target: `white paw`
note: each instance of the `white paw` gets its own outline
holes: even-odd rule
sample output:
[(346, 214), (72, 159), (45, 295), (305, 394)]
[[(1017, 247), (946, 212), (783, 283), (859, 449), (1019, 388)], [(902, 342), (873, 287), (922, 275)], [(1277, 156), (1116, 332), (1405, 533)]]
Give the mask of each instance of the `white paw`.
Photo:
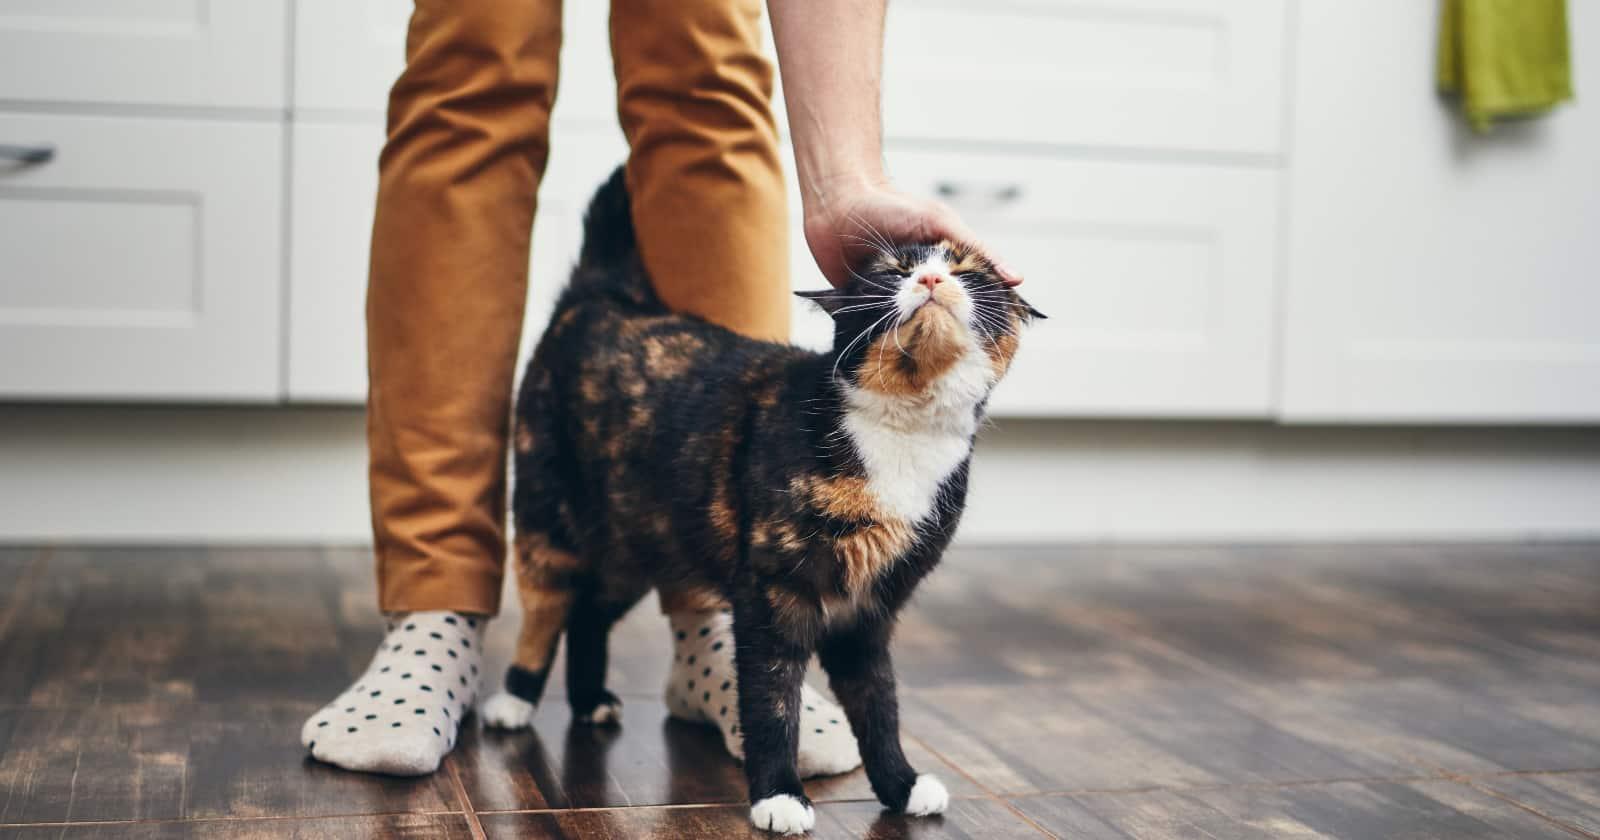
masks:
[(815, 815), (811, 806), (800, 799), (786, 794), (779, 794), (758, 801), (752, 806), (750, 814), (752, 823), (757, 827), (771, 832), (785, 834), (800, 834), (811, 830), (815, 823)]
[(621, 717), (621, 708), (620, 701), (615, 703), (608, 702), (599, 704), (589, 713), (578, 718), (577, 722), (600, 726), (616, 725), (620, 723)]
[(945, 786), (932, 774), (921, 774), (917, 778), (907, 800), (905, 813), (914, 816), (923, 816), (943, 813), (948, 806), (949, 796)]
[(535, 705), (506, 692), (498, 692), (486, 700), (479, 709), (479, 713), (484, 723), (489, 727), (510, 730), (524, 729), (530, 726), (536, 709)]

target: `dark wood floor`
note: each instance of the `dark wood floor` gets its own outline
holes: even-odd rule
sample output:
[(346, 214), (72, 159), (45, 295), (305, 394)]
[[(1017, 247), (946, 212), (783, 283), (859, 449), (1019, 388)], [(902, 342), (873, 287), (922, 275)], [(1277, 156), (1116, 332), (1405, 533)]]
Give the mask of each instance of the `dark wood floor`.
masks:
[[(908, 751), (920, 768), (941, 773), (955, 798), (944, 818), (916, 821), (881, 814), (860, 773), (812, 784), (820, 837), (1355, 838), (1600, 837), (1600, 545), (1279, 548), (1059, 549), (957, 552), (924, 589), (896, 641)], [(301, 550), (0, 550), (0, 838), (693, 837), (746, 836), (741, 776), (709, 730), (667, 721), (657, 698), (668, 640), (651, 603), (618, 632), (612, 688), (626, 698), (625, 725), (617, 733), (570, 727), (563, 703), (547, 704), (533, 733), (505, 735), (470, 729), (439, 775), (414, 781), (347, 774), (306, 760), (296, 740), (300, 721), (360, 671), (380, 634), (367, 558), (358, 552)], [(493, 652), (503, 662), (514, 620), (495, 624)]]

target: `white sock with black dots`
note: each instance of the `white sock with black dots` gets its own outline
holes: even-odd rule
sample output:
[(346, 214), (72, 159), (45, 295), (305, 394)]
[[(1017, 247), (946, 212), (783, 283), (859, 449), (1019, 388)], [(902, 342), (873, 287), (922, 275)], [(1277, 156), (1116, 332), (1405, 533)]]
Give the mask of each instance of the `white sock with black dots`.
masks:
[(349, 689), (306, 721), (300, 740), (316, 759), (350, 770), (405, 776), (431, 774), (456, 742), (461, 721), (477, 700), (482, 666), (482, 640), (487, 619), (443, 610), (396, 615), (390, 619), (388, 631), (367, 671)]
[[(685, 611), (668, 614), (675, 645), (675, 660), (664, 693), (670, 715), (686, 721), (714, 723), (721, 730), (727, 750), (736, 758), (743, 759), (738, 713), (738, 702), (731, 612), (725, 611)], [(849, 772), (861, 763), (858, 747), (842, 709), (806, 684), (803, 688), (798, 749), (798, 770), (803, 779)]]

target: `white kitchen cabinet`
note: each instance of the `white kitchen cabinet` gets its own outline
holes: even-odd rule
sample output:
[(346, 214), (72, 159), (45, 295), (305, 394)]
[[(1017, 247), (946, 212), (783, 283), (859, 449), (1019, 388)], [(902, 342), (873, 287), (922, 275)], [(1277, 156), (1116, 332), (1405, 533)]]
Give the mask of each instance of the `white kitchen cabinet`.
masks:
[(0, 113), (0, 137), (6, 142), (49, 144), (56, 150), (53, 161), (30, 165), (0, 165), (0, 366), (0, 395), (35, 399), (91, 399), (259, 401), (276, 400), (279, 388), (281, 261), (281, 127), (272, 123)]
[(1600, 8), (1584, 2), (1569, 6), (1579, 101), (1538, 120), (1500, 127), (1488, 136), (1475, 136), (1432, 89), (1436, 4), (1341, 0), (1300, 4), (1291, 162), (1281, 409), (1286, 420), (1313, 422), (1592, 422), (1600, 419), (1600, 166), (1600, 108), (1584, 94), (1600, 90)]
[(1003, 3), (975, 4), (967, 0), (904, 0), (891, 4), (886, 34), (884, 108), (886, 133), (892, 138), (957, 140), (1003, 144), (1087, 146), (1276, 155), (1281, 149), (1288, 5), (1284, 0), (1009, 0)]
[(281, 108), (287, 101), (288, 55), (287, 50), (288, 0), (46, 0), (0, 0), (0, 100), (134, 105)]

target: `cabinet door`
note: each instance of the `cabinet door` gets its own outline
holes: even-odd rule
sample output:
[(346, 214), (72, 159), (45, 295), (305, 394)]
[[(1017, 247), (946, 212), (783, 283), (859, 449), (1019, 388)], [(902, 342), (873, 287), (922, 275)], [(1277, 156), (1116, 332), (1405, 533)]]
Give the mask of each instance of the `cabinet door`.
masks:
[[(372, 221), (377, 183), (377, 161), (383, 138), (381, 122), (371, 119), (346, 123), (297, 123), (293, 129), (292, 217), (288, 344), (288, 396), (296, 402), (361, 403), (366, 395), (366, 359), (364, 305)], [(531, 259), (528, 306), (523, 333), (523, 356), (541, 334), (556, 296), (566, 280), (581, 241), (581, 216), (593, 192), (626, 153), (620, 134), (614, 129), (600, 132), (558, 131), (553, 139), (552, 165), (540, 190)]]
[[(1283, 414), (1289, 420), (1325, 422), (1592, 422), (1600, 419), (1600, 274), (1600, 167), (1600, 107), (1585, 99), (1543, 117), (1476, 136), (1432, 89), (1436, 9), (1433, 4), (1342, 0), (1301, 4), (1293, 155), (1291, 165)], [(1579, 92), (1600, 90), (1600, 62), (1580, 60), (1600, 50), (1600, 7), (1576, 2), (1569, 11)]]
[(80, 102), (188, 106), (278, 108), (286, 103), (288, 0), (0, 0), (0, 100)]
[(1269, 415), (1278, 175), (1272, 170), (1076, 160), (890, 149), (887, 160), (902, 186), (949, 201), (987, 242), (1028, 277), (1019, 292), (1049, 317), (1030, 327), (1011, 373), (998, 390), (991, 410), (1003, 415), (1230, 417), (1263, 417)]
[(57, 150), (50, 163), (0, 167), (0, 355), (0, 396), (46, 399), (211, 400), (273, 401), (279, 394), (279, 305), (281, 293), (281, 126), (266, 123), (0, 114), (0, 135), (6, 142), (49, 143)]
[(885, 53), (885, 128), (890, 137), (1265, 154), (1280, 151), (1287, 7), (1283, 0), (1009, 0), (1003, 3), (974, 3), (969, 0), (906, 0), (890, 4)]

